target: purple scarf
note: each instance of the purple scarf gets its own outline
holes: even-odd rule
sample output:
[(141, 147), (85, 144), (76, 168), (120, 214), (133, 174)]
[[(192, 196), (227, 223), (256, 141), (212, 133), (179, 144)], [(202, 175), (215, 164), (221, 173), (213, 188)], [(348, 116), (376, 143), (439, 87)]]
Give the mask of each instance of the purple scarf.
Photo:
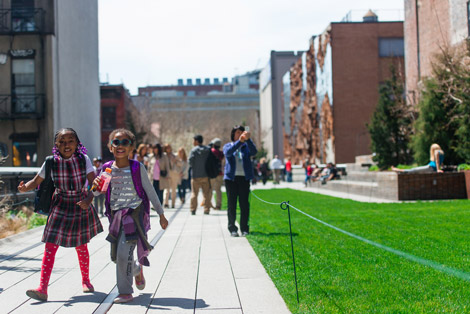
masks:
[[(117, 237), (122, 222), (124, 230), (123, 231), (127, 234), (135, 233), (136, 228), (133, 224), (134, 222), (130, 216), (128, 215), (129, 209), (124, 209), (116, 212), (113, 218), (111, 214), (110, 199), (112, 187), (110, 182), (106, 195), (105, 205), (106, 209), (105, 214), (108, 218), (110, 222), (110, 234)], [(150, 229), (150, 202), (143, 188), (141, 179), (140, 164), (138, 161), (133, 160), (129, 160), (133, 184), (138, 196), (142, 199), (143, 213), (143, 220), (138, 222), (141, 223), (146, 237), (147, 233)], [(141, 265), (150, 266), (147, 256), (149, 255), (150, 251), (144, 243), (144, 240), (138, 237), (137, 246), (137, 252), (138, 260)], [(103, 169), (110, 168), (114, 161), (109, 161), (103, 165)]]

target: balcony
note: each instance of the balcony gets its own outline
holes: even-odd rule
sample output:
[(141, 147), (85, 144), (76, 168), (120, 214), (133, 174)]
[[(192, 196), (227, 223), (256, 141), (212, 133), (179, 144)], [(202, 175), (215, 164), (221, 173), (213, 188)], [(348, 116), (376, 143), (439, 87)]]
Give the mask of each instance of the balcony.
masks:
[(4, 120), (15, 119), (40, 119), (44, 118), (45, 110), (45, 106), (44, 95), (40, 94), (23, 94), (21, 95), (0, 95), (0, 119)]
[(17, 9), (0, 9), (0, 34), (5, 35), (20, 34), (41, 33), (45, 33), (45, 12), (43, 9), (27, 8), (21, 8)]

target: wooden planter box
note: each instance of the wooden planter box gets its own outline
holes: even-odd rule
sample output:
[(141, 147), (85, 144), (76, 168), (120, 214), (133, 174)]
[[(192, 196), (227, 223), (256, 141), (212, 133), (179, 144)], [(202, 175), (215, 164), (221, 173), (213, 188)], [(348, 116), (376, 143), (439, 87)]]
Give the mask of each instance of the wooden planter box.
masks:
[[(448, 173), (434, 173), (418, 174), (398, 173), (398, 200), (425, 200), (448, 199), (467, 199), (467, 190), (470, 186), (470, 182), (469, 185), (466, 185), (466, 174), (463, 172), (452, 172)], [(470, 170), (467, 178), (470, 181)]]
[(470, 199), (470, 170), (465, 170), (467, 171), (463, 171), (465, 178), (466, 188), (467, 198)]

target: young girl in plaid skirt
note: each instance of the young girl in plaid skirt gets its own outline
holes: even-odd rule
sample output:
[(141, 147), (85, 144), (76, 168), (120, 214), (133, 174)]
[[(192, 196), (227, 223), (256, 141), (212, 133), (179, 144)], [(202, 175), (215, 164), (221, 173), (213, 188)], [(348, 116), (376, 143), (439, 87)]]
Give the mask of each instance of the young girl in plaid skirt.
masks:
[[(147, 240), (147, 233), (150, 228), (150, 202), (160, 217), (161, 228), (166, 229), (168, 222), (164, 215), (162, 207), (154, 188), (147, 175), (147, 171), (144, 165), (135, 160), (130, 160), (128, 156), (135, 147), (135, 135), (127, 129), (117, 129), (110, 134), (108, 147), (116, 159), (104, 164), (103, 169), (112, 168), (112, 178), (107, 190), (105, 203), (106, 211), (105, 215), (110, 219), (110, 230), (107, 240), (111, 242), (111, 259), (116, 262), (116, 276), (119, 295), (113, 302), (118, 303), (125, 303), (133, 300), (133, 284), (134, 276), (137, 289), (142, 290), (145, 286), (145, 280), (143, 274), (143, 266), (150, 266), (147, 257), (152, 247)], [(100, 178), (96, 178), (94, 184), (98, 186), (101, 182)], [(134, 257), (134, 251), (137, 246), (137, 261)], [(95, 196), (100, 192), (94, 192)]]
[[(94, 288), (89, 279), (89, 255), (87, 245), (91, 238), (103, 231), (102, 225), (94, 208), (91, 204), (93, 197), (92, 193), (87, 191), (86, 181), (91, 182), (95, 179), (94, 170), (85, 148), (80, 141), (76, 132), (70, 128), (64, 128), (55, 133), (55, 145), (53, 149), (54, 158), (51, 173), (55, 188), (48, 219), (43, 233), (42, 242), (45, 242), (45, 250), (42, 262), (40, 284), (38, 288), (29, 290), (25, 293), (30, 297), (42, 301), (47, 301), (47, 289), (57, 250), (59, 246), (68, 247), (75, 247), (78, 256), (82, 279), (83, 292), (93, 292)], [(26, 192), (34, 189), (46, 178), (44, 162), (39, 172), (32, 180), (26, 183), (21, 181), (17, 189), (21, 192)]]

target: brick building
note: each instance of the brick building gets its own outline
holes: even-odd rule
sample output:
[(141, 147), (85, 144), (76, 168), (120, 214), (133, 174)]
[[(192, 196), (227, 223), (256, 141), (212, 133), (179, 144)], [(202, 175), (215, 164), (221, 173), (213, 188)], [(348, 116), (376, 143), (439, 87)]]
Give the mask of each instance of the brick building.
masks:
[(92, 155), (99, 152), (99, 92), (98, 69), (98, 29), (97, 0), (70, 1), (48, 0), (0, 0), (0, 155), (10, 156), (4, 166), (40, 166), (47, 155), (51, 154), (55, 131), (63, 127), (72, 127), (78, 132), (80, 139)]
[(370, 138), (366, 126), (376, 108), (379, 97), (379, 85), (389, 77), (390, 65), (394, 64), (399, 70), (404, 68), (403, 21), (379, 22), (377, 16), (369, 10), (362, 22), (351, 22), (347, 21), (331, 23), (323, 34), (311, 38), (309, 50), (302, 55), (283, 79), (284, 87), (283, 123), (284, 127), (284, 152), (298, 162), (308, 157), (312, 162), (323, 163), (330, 162), (339, 163), (355, 162), (355, 156), (370, 154)]
[(449, 47), (466, 48), (465, 42), (468, 38), (470, 33), (469, 20), (469, 1), (465, 0), (430, 0), (426, 1), (410, 0), (405, 0), (405, 20), (404, 24), (406, 67), (406, 78), (407, 100), (412, 104), (416, 104), (419, 96), (419, 83), (421, 79), (432, 75), (432, 63), (435, 55), (439, 53), (444, 49)]
[[(101, 148), (103, 160), (110, 160), (114, 158), (108, 147), (109, 135), (114, 129), (127, 127), (128, 117), (132, 112), (136, 110), (128, 90), (122, 85), (100, 85), (101, 103), (101, 113), (100, 117), (101, 121)], [(97, 156), (90, 156), (91, 158)]]

